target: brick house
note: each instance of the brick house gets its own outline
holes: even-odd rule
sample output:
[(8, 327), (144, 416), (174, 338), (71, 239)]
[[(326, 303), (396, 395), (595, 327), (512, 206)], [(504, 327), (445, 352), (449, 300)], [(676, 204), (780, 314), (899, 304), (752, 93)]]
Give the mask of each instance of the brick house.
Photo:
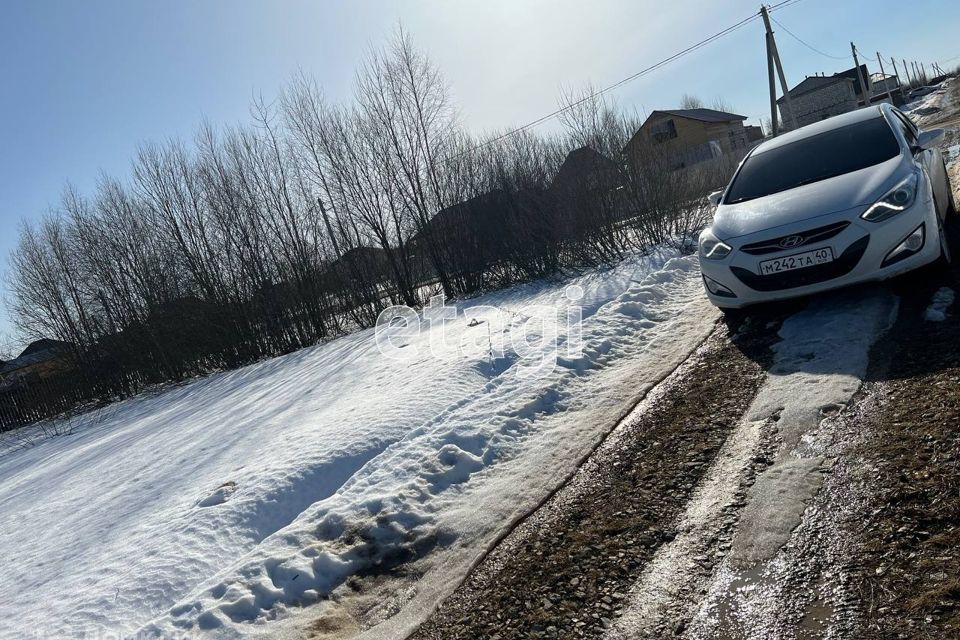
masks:
[(748, 142), (752, 144), (753, 143), (762, 141), (764, 137), (764, 132), (760, 126), (746, 125), (745, 130)]
[(624, 152), (627, 158), (642, 158), (651, 152), (661, 154), (677, 169), (688, 167), (697, 163), (727, 155), (745, 153), (750, 145), (744, 124), (745, 116), (704, 108), (695, 109), (658, 110), (651, 113), (625, 147)]
[(896, 75), (877, 73), (873, 73), (870, 77), (870, 82), (875, 95), (897, 92), (901, 90), (899, 79)]
[[(874, 94), (874, 88), (872, 85), (870, 72), (865, 64), (862, 64), (858, 67), (854, 67), (834, 74), (835, 77), (845, 77), (852, 80), (855, 94), (861, 103), (866, 104), (864, 96), (865, 94), (868, 101)], [(866, 82), (866, 94), (861, 86), (861, 74)]]
[[(812, 76), (805, 79), (789, 92), (797, 128), (802, 127), (827, 118), (858, 109), (858, 100), (853, 79), (843, 75), (833, 76)], [(790, 127), (791, 120), (785, 97), (777, 99), (778, 106), (784, 126)]]

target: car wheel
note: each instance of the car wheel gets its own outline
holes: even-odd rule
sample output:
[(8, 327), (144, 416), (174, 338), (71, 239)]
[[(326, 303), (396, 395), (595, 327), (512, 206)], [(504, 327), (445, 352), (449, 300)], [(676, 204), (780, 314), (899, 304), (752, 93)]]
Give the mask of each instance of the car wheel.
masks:
[(953, 265), (953, 255), (960, 251), (957, 237), (959, 232), (956, 212), (952, 206), (944, 220), (939, 223), (939, 239), (941, 250), (941, 254), (939, 262), (944, 266), (949, 267)]
[(948, 192), (948, 203), (947, 218), (956, 218), (957, 214), (957, 208), (955, 196), (953, 189), (948, 176), (947, 180)]
[(948, 195), (948, 207), (946, 213), (947, 218), (957, 216), (957, 209), (955, 196), (945, 161), (944, 162), (944, 174), (946, 182), (946, 188)]
[(720, 307), (719, 309), (722, 315), (723, 321), (733, 330), (737, 329), (744, 322), (745, 322), (749, 314), (749, 310), (742, 309), (726, 308)]

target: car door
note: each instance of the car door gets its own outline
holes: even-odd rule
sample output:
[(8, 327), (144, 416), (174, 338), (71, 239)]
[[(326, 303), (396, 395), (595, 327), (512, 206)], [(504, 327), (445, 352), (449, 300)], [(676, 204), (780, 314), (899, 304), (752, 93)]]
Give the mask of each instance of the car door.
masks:
[(919, 134), (919, 129), (906, 115), (896, 109), (892, 111), (898, 121), (902, 132), (907, 143), (913, 151), (914, 158), (925, 170), (931, 181), (934, 197), (938, 213), (942, 218), (945, 216), (949, 201), (949, 185), (941, 152), (938, 148), (923, 150), (917, 148), (917, 141)]

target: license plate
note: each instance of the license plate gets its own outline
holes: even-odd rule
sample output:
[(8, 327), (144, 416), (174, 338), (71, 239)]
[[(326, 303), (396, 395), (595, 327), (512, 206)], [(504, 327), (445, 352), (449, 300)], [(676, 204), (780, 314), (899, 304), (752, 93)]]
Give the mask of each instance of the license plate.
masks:
[(831, 262), (834, 260), (832, 249), (829, 247), (819, 249), (805, 252), (761, 262), (759, 266), (761, 275), (767, 275), (819, 265)]

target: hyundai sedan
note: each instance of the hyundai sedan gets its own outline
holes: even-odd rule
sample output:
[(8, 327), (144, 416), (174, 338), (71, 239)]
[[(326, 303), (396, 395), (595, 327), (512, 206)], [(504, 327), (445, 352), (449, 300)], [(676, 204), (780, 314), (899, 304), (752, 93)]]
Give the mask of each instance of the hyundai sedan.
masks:
[(699, 237), (700, 266), (707, 295), (720, 308), (740, 308), (757, 303), (807, 295), (859, 283), (886, 279), (941, 259), (950, 262), (950, 250), (943, 227), (956, 217), (953, 195), (943, 158), (937, 146), (943, 136), (943, 130), (920, 131), (904, 113), (885, 103), (841, 115), (799, 129), (764, 142), (748, 153), (725, 190), (709, 196), (717, 207), (712, 224)]

